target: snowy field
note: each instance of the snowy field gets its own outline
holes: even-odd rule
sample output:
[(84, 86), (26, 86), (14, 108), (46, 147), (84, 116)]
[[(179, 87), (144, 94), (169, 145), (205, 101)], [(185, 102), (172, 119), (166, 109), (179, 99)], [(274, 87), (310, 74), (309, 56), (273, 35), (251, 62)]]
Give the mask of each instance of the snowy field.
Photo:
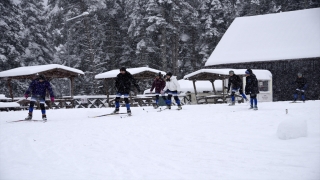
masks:
[[(173, 179), (204, 180), (208, 179), (227, 180), (320, 180), (320, 101), (307, 101), (306, 103), (272, 102), (260, 103), (258, 111), (248, 110), (248, 104), (238, 104), (232, 108), (225, 104), (213, 105), (184, 105), (182, 111), (170, 110), (159, 112), (151, 107), (132, 107), (133, 117), (122, 117), (119, 115), (96, 118), (88, 118), (88, 116), (104, 114), (111, 112), (112, 108), (94, 109), (71, 109), (51, 110), (47, 111), (48, 122), (23, 122), (9, 123), (9, 121), (26, 118), (27, 111), (0, 112), (0, 180), (70, 180), (122, 179), (126, 180), (157, 179)], [(291, 128), (293, 134), (298, 133), (294, 128), (301, 128), (305, 125), (307, 136), (285, 140), (280, 139), (277, 134), (279, 125), (283, 122), (287, 122), (283, 125)], [(34, 119), (40, 119), (42, 113), (38, 109), (34, 113)], [(302, 122), (302, 127), (295, 127), (296, 122)], [(119, 110), (125, 113), (125, 107)]]

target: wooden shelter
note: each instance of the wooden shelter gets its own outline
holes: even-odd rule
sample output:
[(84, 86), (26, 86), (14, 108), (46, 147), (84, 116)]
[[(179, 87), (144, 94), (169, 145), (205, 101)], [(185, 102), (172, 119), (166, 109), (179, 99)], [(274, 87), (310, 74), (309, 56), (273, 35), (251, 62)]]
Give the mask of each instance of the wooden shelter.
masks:
[(12, 91), (11, 80), (16, 79), (14, 80), (29, 79), (33, 79), (39, 74), (43, 74), (47, 79), (49, 81), (55, 78), (69, 78), (71, 83), (71, 98), (73, 98), (73, 94), (74, 78), (79, 76), (80, 75), (84, 75), (84, 72), (80, 70), (61, 65), (55, 64), (47, 64), (49, 65), (29, 66), (16, 68), (9, 70), (0, 72), (0, 79), (5, 80), (6, 80), (9, 88), (11, 98), (13, 99), (13, 95)]
[[(163, 75), (165, 75), (165, 72), (158, 70), (146, 67), (140, 67), (138, 68), (127, 68), (126, 71), (127, 71), (134, 76), (133, 77), (137, 80), (152, 79), (160, 72)], [(119, 73), (120, 73), (119, 69), (115, 69), (117, 70), (113, 70), (96, 75), (95, 78), (96, 79), (104, 80), (105, 81), (106, 89), (107, 101), (109, 104), (109, 100), (110, 92), (108, 91), (109, 87), (107, 85), (108, 83), (106, 82), (114, 81)], [(130, 99), (132, 103), (132, 98), (130, 95)]]
[(308, 86), (306, 97), (309, 100), (316, 100), (320, 99), (319, 91), (320, 87), (319, 81), (320, 77), (319, 69), (320, 65), (320, 8), (309, 9), (286, 12), (246, 17), (239, 17), (234, 20), (210, 56), (205, 64), (206, 68), (213, 68), (217, 69), (224, 68), (247, 69), (264, 69), (268, 70), (272, 73), (273, 77), (272, 97), (273, 101), (282, 101), (293, 100), (293, 94), (296, 87), (295, 81), (299, 72), (306, 78)]
[[(193, 81), (194, 90), (196, 98), (198, 104), (197, 93), (198, 95), (195, 81), (210, 81), (212, 85), (213, 93), (213, 95), (208, 96), (204, 97), (200, 97), (205, 99), (206, 103), (208, 99), (214, 99), (214, 102), (217, 102), (217, 99), (223, 99), (223, 103), (224, 101), (225, 103), (227, 94), (226, 95), (224, 89), (226, 86), (226, 81), (229, 77), (229, 70), (233, 70), (235, 74), (240, 76), (242, 80), (245, 75), (245, 73), (246, 69), (201, 69), (197, 71), (189, 74), (185, 76), (184, 77), (185, 80), (189, 80)], [(271, 82), (267, 84), (272, 87), (272, 77), (271, 73), (267, 70), (253, 70), (253, 71), (257, 77), (258, 80), (266, 80), (271, 81)], [(222, 94), (218, 95), (214, 85), (214, 80), (222, 80)], [(272, 95), (272, 91), (267, 91), (267, 93), (271, 93)], [(271, 88), (268, 88), (268, 90), (271, 89)]]

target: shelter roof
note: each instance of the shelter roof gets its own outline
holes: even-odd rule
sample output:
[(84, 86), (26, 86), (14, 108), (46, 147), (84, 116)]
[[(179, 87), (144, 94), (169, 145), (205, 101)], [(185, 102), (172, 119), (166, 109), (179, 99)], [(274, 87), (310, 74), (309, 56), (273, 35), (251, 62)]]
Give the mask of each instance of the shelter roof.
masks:
[[(246, 69), (201, 69), (199, 70), (189, 74), (185, 75), (183, 79), (190, 80), (221, 80), (229, 78), (229, 71), (232, 70), (233, 70), (236, 75), (244, 76), (245, 74)], [(266, 70), (252, 69), (253, 72), (256, 76), (258, 80), (268, 80), (272, 79), (272, 75), (270, 71)]]
[[(165, 72), (158, 70), (146, 67), (140, 67), (138, 68), (127, 68), (126, 71), (127, 71), (133, 75), (135, 79), (147, 79), (154, 78), (160, 71), (162, 75), (165, 75)], [(116, 76), (120, 73), (119, 69), (115, 69), (117, 70), (113, 70), (99, 74), (95, 76), (95, 79), (112, 79), (116, 78)]]
[(255, 16), (243, 17), (239, 17), (234, 20), (216, 47), (204, 66), (209, 66), (223, 64), (227, 64), (249, 62), (253, 62), (270, 61), (292, 59), (298, 59), (320, 57), (320, 8), (313, 8), (315, 9), (310, 9)]
[(84, 73), (83, 71), (73, 68), (61, 65), (55, 64), (50, 64), (46, 65), (30, 66), (20, 67), (0, 72), (0, 78), (5, 79), (30, 79), (34, 78), (34, 76), (38, 74), (42, 74), (46, 76), (48, 78), (58, 78), (75, 77), (79, 75), (83, 75)]

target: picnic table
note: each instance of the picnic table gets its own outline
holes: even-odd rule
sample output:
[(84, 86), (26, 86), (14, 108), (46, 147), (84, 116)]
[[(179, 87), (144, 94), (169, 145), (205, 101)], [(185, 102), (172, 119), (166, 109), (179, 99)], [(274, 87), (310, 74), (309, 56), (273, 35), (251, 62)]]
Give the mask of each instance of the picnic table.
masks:
[[(205, 95), (199, 95), (196, 97), (198, 105), (199, 104), (207, 104), (211, 103), (215, 104), (220, 103), (226, 103), (231, 100), (231, 96), (227, 94), (212, 94), (214, 95), (209, 95), (203, 96)], [(237, 94), (235, 94), (235, 98), (238, 103), (243, 103), (244, 101), (241, 95)]]

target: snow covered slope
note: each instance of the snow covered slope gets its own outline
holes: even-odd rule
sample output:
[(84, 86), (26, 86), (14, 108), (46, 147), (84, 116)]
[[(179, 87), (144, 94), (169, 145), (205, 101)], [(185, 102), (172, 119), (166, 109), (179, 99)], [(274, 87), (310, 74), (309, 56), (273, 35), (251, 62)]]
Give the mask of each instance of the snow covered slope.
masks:
[[(27, 115), (27, 111), (5, 112), (0, 112), (0, 180), (20, 180), (24, 179), (41, 180), (50, 180), (127, 179), (187, 179), (191, 180), (202, 179), (232, 180), (236, 179), (251, 180), (313, 180), (320, 179), (320, 101), (308, 101), (304, 103), (274, 102), (259, 103), (259, 111), (248, 110), (248, 104), (238, 104), (232, 108), (225, 104), (215, 105), (185, 105), (181, 111), (174, 110), (167, 110), (159, 112), (151, 107), (132, 107), (133, 117), (122, 117), (118, 115), (98, 118), (88, 118), (89, 115), (98, 115), (112, 112), (113, 108), (93, 109), (71, 109), (47, 110), (48, 122), (24, 122), (10, 123), (6, 121), (22, 119)], [(290, 119), (295, 120), (304, 120), (307, 125), (307, 136), (288, 140), (282, 140), (277, 137), (277, 131), (281, 121)], [(37, 110), (33, 113), (35, 119), (40, 119), (41, 111)], [(125, 112), (125, 108), (121, 108), (120, 112)]]

